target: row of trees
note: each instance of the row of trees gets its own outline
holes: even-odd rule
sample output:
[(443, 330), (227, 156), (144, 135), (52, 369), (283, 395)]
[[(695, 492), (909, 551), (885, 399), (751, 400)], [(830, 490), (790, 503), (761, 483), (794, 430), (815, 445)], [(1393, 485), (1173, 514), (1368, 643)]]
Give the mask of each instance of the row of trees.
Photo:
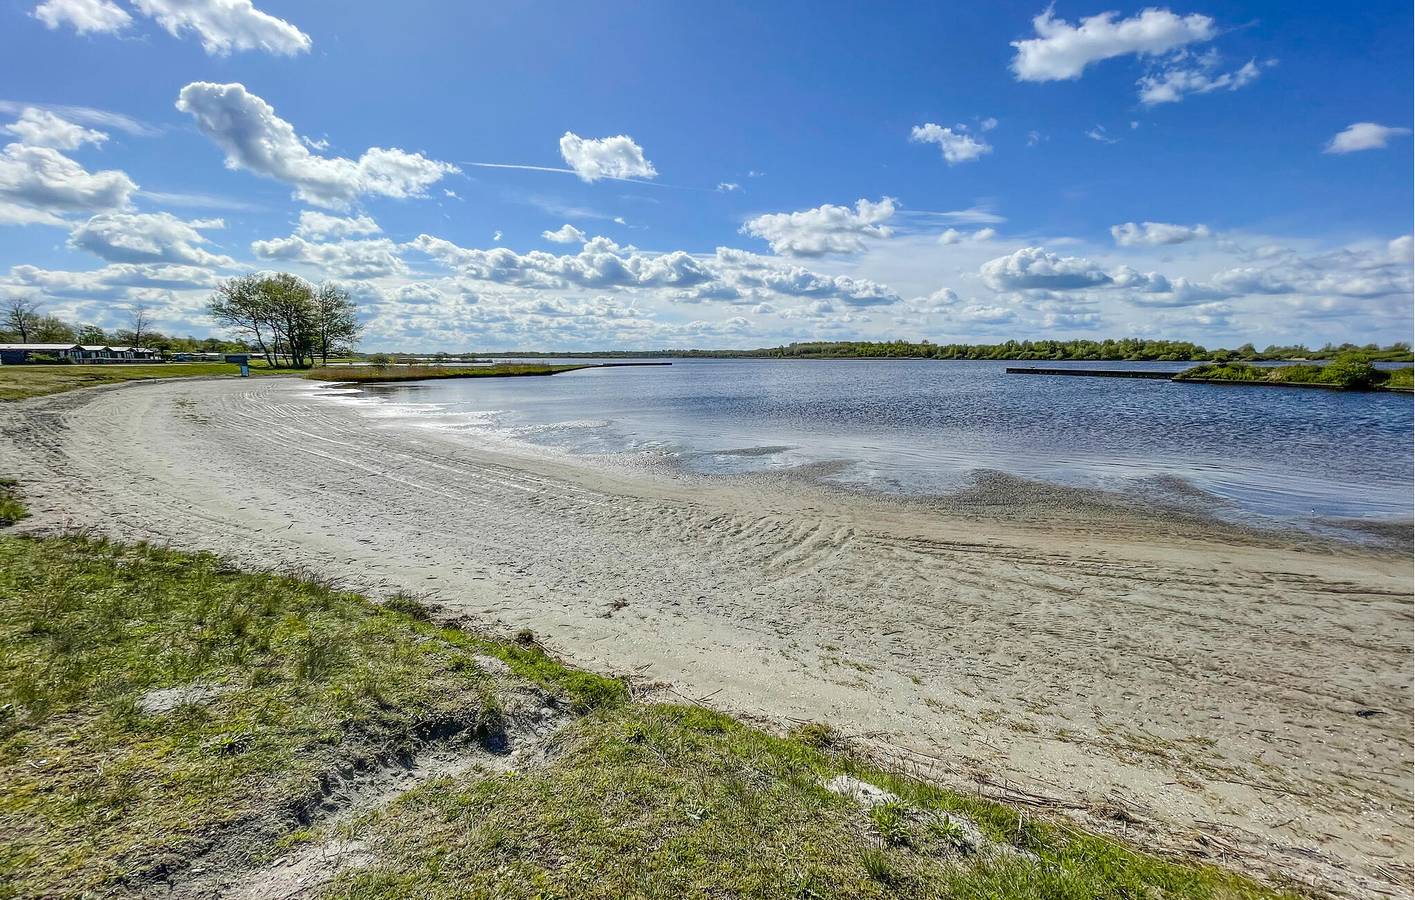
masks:
[(151, 316), (146, 306), (139, 304), (129, 311), (127, 328), (108, 330), (91, 323), (72, 324), (51, 313), (45, 313), (39, 303), (27, 297), (12, 297), (0, 304), (0, 337), (7, 341), (26, 343), (61, 343), (91, 345), (132, 346), (163, 350), (221, 350), (230, 346), (230, 341), (169, 336), (153, 330)]
[(1124, 338), (1099, 340), (1068, 340), (1008, 341), (996, 344), (936, 344), (929, 342), (808, 342), (755, 351), (745, 351), (735, 355), (787, 358), (848, 358), (852, 357), (958, 359), (1035, 360), (1143, 360), (1166, 361), (1212, 360), (1220, 362), (1233, 360), (1248, 361), (1292, 359), (1328, 359), (1344, 353), (1358, 353), (1370, 359), (1408, 360), (1411, 355), (1410, 345), (1401, 343), (1382, 348), (1375, 344), (1362, 346), (1329, 344), (1316, 351), (1302, 346), (1272, 346), (1260, 351), (1251, 342), (1236, 348), (1211, 350), (1190, 342)]
[(349, 352), (358, 341), (363, 325), (357, 320), (357, 310), (347, 290), (329, 281), (316, 286), (287, 272), (271, 275), (249, 275), (233, 278), (220, 283), (208, 304), (208, 312), (217, 323), (240, 332), (262, 354), (270, 366), (308, 367), (319, 361), (326, 364), (330, 356)]
[(348, 291), (330, 282), (314, 285), (294, 275), (279, 273), (236, 277), (220, 283), (206, 306), (216, 324), (235, 330), (244, 340), (234, 341), (222, 338), (170, 337), (154, 330), (147, 306), (138, 305), (130, 309), (128, 327), (109, 331), (93, 324), (71, 324), (54, 315), (44, 313), (41, 306), (29, 298), (13, 297), (0, 304), (0, 340), (28, 343), (54, 343), (143, 347), (174, 352), (260, 352), (271, 366), (306, 367), (352, 350), (363, 329)]

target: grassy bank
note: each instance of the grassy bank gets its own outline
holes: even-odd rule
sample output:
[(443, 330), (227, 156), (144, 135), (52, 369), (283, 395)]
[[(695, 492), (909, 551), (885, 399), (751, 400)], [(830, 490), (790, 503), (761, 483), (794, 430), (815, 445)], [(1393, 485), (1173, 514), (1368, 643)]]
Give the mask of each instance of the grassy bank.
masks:
[[(383, 606), (308, 579), (234, 571), (215, 557), (84, 539), (0, 537), (0, 847), (0, 896), (124, 896), (213, 871), (256, 887), (275, 863), (306, 853), (324, 868), (285, 867), (333, 897), (618, 897), (641, 896), (1256, 898), (1277, 895), (1215, 868), (1162, 859), (1024, 812), (930, 786), (872, 766), (853, 755), (821, 725), (776, 737), (707, 709), (632, 702), (622, 682), (566, 668), (528, 637), (502, 642), (430, 624), (420, 603), (398, 596)], [(539, 752), (512, 767), (455, 768), (398, 796), (359, 801), (358, 778), (408, 770), (434, 746), (484, 756), (524, 732), (519, 723), (549, 714), (560, 731), (541, 733)]]
[[(220, 375), (239, 375), (239, 366), (227, 363), (163, 363), (146, 365), (77, 365), (73, 364), (51, 365), (20, 365), (0, 366), (0, 401), (19, 400), (93, 386), (162, 378)], [(253, 375), (270, 374), (285, 374), (295, 370), (266, 368), (263, 363), (252, 362), (250, 370)]]
[(1362, 358), (1343, 357), (1325, 365), (1300, 365), (1265, 367), (1239, 363), (1209, 364), (1197, 366), (1174, 377), (1179, 381), (1207, 381), (1299, 385), (1316, 385), (1346, 390), (1370, 390), (1375, 389), (1412, 390), (1412, 368), (1405, 368), (1392, 370), (1378, 369)]
[(535, 376), (546, 376), (591, 367), (586, 365), (501, 364), (468, 367), (403, 365), (393, 366), (361, 366), (317, 367), (306, 372), (304, 377), (315, 380), (363, 383), (393, 382), (459, 378)]

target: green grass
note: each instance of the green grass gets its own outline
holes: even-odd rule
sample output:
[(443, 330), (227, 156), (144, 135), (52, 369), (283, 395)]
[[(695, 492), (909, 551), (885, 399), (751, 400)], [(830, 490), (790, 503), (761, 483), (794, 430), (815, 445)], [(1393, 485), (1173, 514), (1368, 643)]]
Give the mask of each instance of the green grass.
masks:
[[(113, 889), (199, 852), (220, 828), (312, 797), (322, 776), (353, 760), (374, 758), (409, 744), (421, 730), (441, 722), (482, 722), (499, 709), (497, 678), (477, 668), (474, 653), (494, 653), (523, 675), (586, 709), (605, 699), (622, 696), (622, 684), (556, 665), (536, 649), (504, 646), (457, 631), (442, 629), (319, 584), (280, 576), (236, 573), (215, 557), (80, 539), (29, 539), (0, 536), (0, 784), (0, 896), (52, 896)], [(137, 701), (149, 690), (195, 684), (218, 685), (229, 691), (204, 704), (187, 704), (162, 715), (142, 712)]]
[[(435, 626), (417, 598), (398, 596), (385, 607), (310, 580), (236, 571), (215, 557), (78, 538), (0, 537), (0, 827), (0, 896), (121, 896), (145, 890), (155, 872), (180, 872), (217, 837), (317, 794), (320, 779), (340, 767), (409, 747), (428, 724), (455, 720), (493, 729), (510, 694), (533, 682), (578, 713), (544, 764), (502, 774), (457, 776), (426, 783), (391, 804), (340, 826), (258, 834), (248, 859), (268, 859), (289, 844), (352, 830), (375, 853), (371, 866), (343, 873), (324, 893), (333, 897), (720, 897), (1263, 898), (1277, 896), (1229, 872), (1150, 856), (1060, 823), (883, 771), (851, 755), (830, 729), (813, 725), (781, 738), (704, 708), (634, 703), (622, 682), (568, 668), (546, 654), (528, 631), (504, 642)], [(898, 800), (870, 811), (823, 788), (825, 779), (846, 772), (897, 794)], [(219, 684), (226, 693), (164, 712), (143, 712), (138, 700), (155, 688)], [(972, 853), (958, 817), (967, 817), (993, 845), (1018, 852)], [(477, 665), (478, 653), (507, 663), (510, 676)]]
[(1394, 389), (1411, 390), (1412, 368), (1391, 370), (1375, 369), (1365, 357), (1343, 356), (1326, 365), (1257, 366), (1244, 363), (1205, 364), (1191, 368), (1176, 376), (1175, 380), (1207, 380), (1275, 384), (1314, 384), (1349, 390)]
[[(145, 365), (107, 364), (15, 365), (0, 366), (0, 401), (12, 401), (53, 394), (85, 387), (148, 379), (219, 375), (238, 375), (239, 366), (227, 363), (162, 363)], [(299, 370), (266, 368), (263, 362), (252, 362), (250, 370), (253, 375), (285, 374)]]
[[(376, 851), (378, 863), (343, 875), (326, 896), (352, 898), (421, 897), (590, 898), (707, 896), (726, 897), (1095, 898), (1260, 898), (1280, 896), (1218, 869), (1169, 861), (997, 804), (929, 786), (813, 746), (816, 741), (772, 736), (720, 714), (696, 707), (630, 704), (602, 708), (576, 723), (551, 765), (494, 778), (445, 779), (423, 785), (349, 831)], [(868, 810), (823, 788), (824, 780), (848, 772), (896, 793), (900, 800)], [(967, 817), (999, 851), (969, 854), (957, 817)]]
[(1410, 391), (1415, 388), (1415, 381), (1412, 377), (1415, 373), (1415, 368), (1407, 367), (1389, 371), (1388, 376), (1383, 385), (1386, 389)]
[(14, 479), (0, 478), (0, 527), (11, 525), (28, 516), (28, 512), (24, 505), (17, 495), (17, 483)]
[(579, 365), (502, 364), (466, 367), (410, 365), (317, 367), (306, 372), (304, 377), (315, 380), (363, 383), (394, 382), (455, 378), (533, 376), (547, 376), (589, 367), (583, 364)]

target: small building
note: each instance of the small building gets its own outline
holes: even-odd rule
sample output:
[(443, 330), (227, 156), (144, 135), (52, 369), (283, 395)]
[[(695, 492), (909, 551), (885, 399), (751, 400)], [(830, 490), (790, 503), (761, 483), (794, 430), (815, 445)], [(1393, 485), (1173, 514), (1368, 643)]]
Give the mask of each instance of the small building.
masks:
[(114, 347), (110, 348), (120, 358), (126, 360), (153, 360), (161, 358), (160, 351), (148, 348), (132, 346), (130, 347)]
[(79, 345), (60, 343), (0, 343), (0, 365), (8, 365), (23, 364), (31, 361), (31, 357), (38, 356), (52, 357), (60, 361), (76, 361), (83, 350)]
[(115, 353), (111, 347), (104, 345), (79, 345), (75, 362), (99, 362), (115, 358)]

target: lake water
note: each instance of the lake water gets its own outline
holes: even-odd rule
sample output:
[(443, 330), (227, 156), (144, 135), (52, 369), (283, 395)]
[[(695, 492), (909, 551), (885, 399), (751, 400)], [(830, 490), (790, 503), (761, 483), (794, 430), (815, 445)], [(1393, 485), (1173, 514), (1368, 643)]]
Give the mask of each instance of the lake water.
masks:
[(380, 386), (356, 392), (325, 388), (332, 402), (351, 403), (380, 425), (436, 427), (479, 443), (596, 457), (607, 463), (637, 462), (667, 465), (710, 475), (808, 467), (815, 477), (881, 491), (914, 494), (945, 493), (966, 485), (977, 470), (995, 470), (1062, 484), (1131, 491), (1154, 483), (1157, 476), (1179, 477), (1227, 502), (1230, 514), (1260, 514), (1297, 522), (1324, 517), (1410, 518), (1412, 489), (1412, 401), (1409, 395), (1178, 384), (1166, 381), (1005, 374), (1008, 364), (1180, 371), (1185, 363), (1012, 363), (983, 361), (673, 360), (673, 366), (588, 370), (545, 378), (469, 379)]

